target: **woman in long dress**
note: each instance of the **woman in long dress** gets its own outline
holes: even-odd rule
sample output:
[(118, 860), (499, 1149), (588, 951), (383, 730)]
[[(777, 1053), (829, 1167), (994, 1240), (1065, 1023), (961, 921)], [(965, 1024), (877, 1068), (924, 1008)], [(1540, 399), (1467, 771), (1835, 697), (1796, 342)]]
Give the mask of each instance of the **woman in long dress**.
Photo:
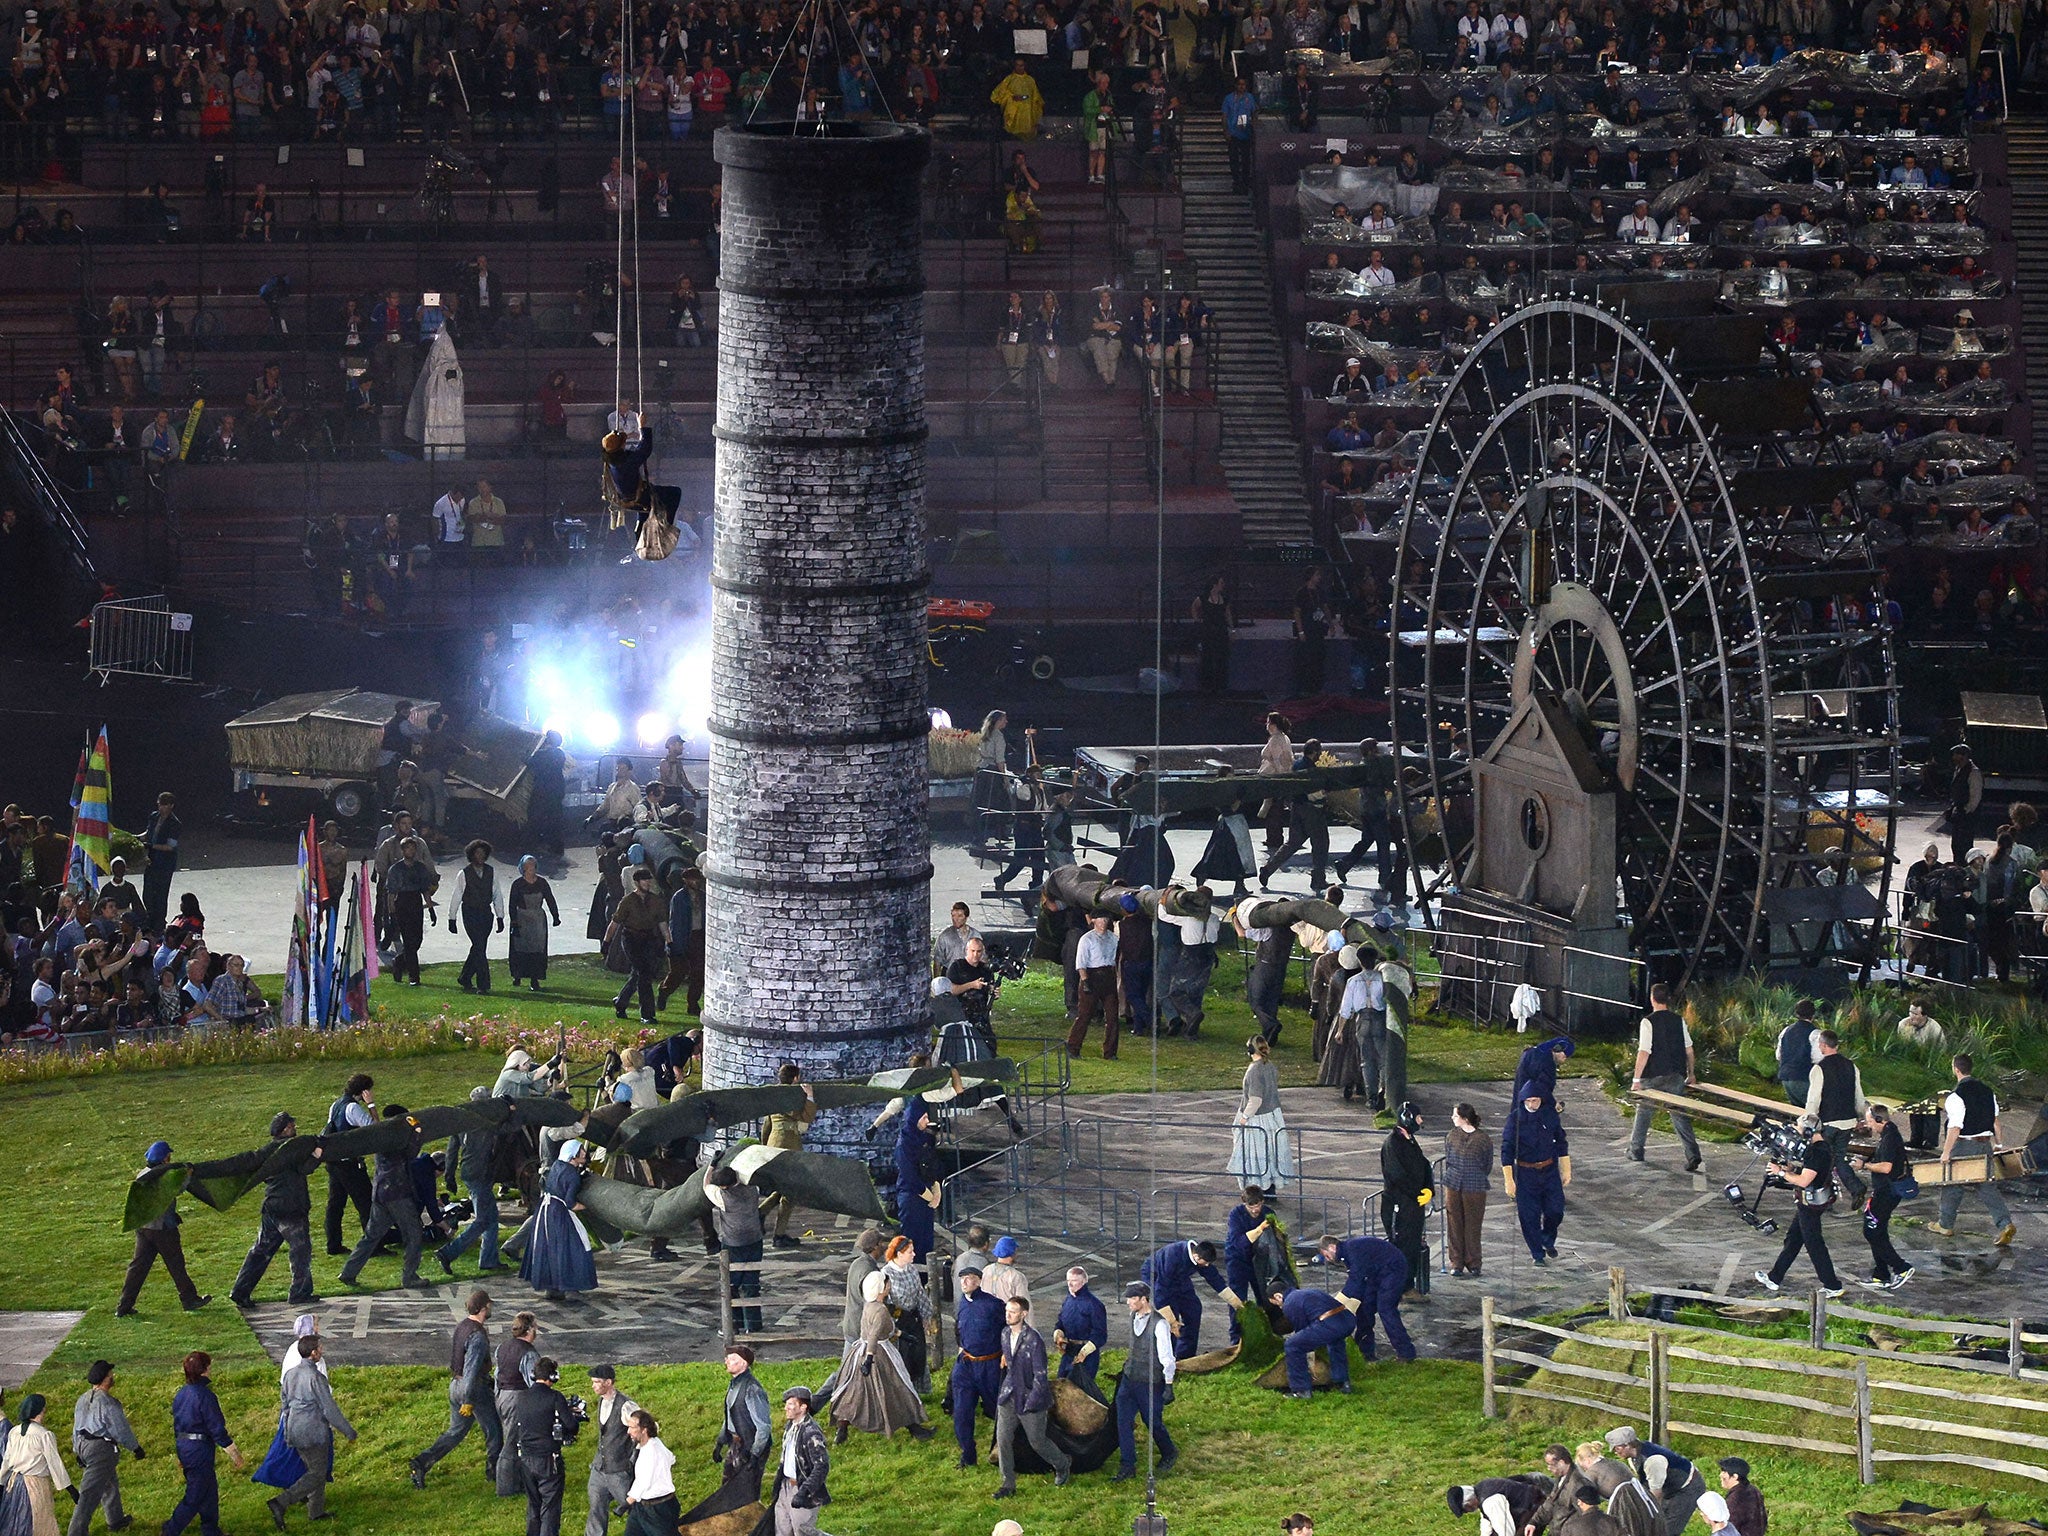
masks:
[(1002, 710), (993, 710), (985, 718), (980, 728), (974, 794), (975, 807), (980, 814), (978, 832), (981, 842), (1000, 842), (1008, 835), (1011, 806), (1010, 778), (1005, 730), (1008, 715)]
[(4, 1457), (0, 1457), (0, 1532), (7, 1536), (59, 1536), (60, 1530), (54, 1499), (56, 1491), (72, 1487), (56, 1437), (43, 1423), (47, 1400), (40, 1394), (30, 1393), (21, 1400), (18, 1428), (9, 1436)]
[(510, 928), (508, 963), (513, 985), (528, 981), (532, 990), (538, 992), (547, 974), (550, 927), (561, 924), (561, 915), (550, 883), (538, 873), (537, 859), (531, 854), (521, 857), (518, 876), (510, 883), (507, 899)]
[[(899, 1330), (885, 1299), (888, 1283), (882, 1271), (868, 1275), (863, 1282), (860, 1334), (845, 1347), (829, 1414), (837, 1425), (836, 1441), (844, 1443), (851, 1428), (887, 1436), (900, 1428), (908, 1428), (916, 1439), (930, 1438), (924, 1406), (905, 1360), (894, 1341)], [(922, 1323), (913, 1316), (911, 1326), (921, 1331)]]
[(552, 1301), (563, 1301), (570, 1292), (593, 1291), (597, 1286), (592, 1241), (574, 1210), (589, 1159), (589, 1149), (580, 1139), (565, 1141), (558, 1156), (542, 1174), (540, 1201), (521, 1262), (520, 1277)]
[(1269, 1199), (1277, 1195), (1279, 1187), (1294, 1176), (1292, 1153), (1280, 1104), (1277, 1070), (1271, 1059), (1271, 1045), (1262, 1035), (1255, 1035), (1245, 1042), (1249, 1063), (1243, 1078), (1241, 1102), (1233, 1123), (1233, 1150), (1227, 1170), (1247, 1185), (1256, 1185), (1268, 1191)]
[(1344, 1017), (1342, 1009), (1346, 991), (1364, 963), (1356, 947), (1347, 945), (1338, 952), (1338, 968), (1328, 987), (1327, 1009), (1329, 1020), (1320, 1063), (1318, 1086), (1341, 1088), (1346, 1102), (1364, 1091), (1363, 1064), (1359, 1036), (1362, 1016)]

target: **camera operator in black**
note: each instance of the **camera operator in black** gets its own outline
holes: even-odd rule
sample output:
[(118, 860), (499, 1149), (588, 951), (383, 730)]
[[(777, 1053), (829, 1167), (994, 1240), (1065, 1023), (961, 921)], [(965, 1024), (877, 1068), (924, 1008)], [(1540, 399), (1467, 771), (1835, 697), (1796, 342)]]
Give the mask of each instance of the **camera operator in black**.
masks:
[(1900, 1199), (1893, 1184), (1913, 1177), (1902, 1136), (1885, 1105), (1873, 1103), (1867, 1107), (1866, 1124), (1876, 1137), (1876, 1145), (1869, 1157), (1857, 1159), (1858, 1164), (1870, 1177), (1871, 1192), (1864, 1216), (1864, 1231), (1873, 1259), (1873, 1274), (1864, 1284), (1870, 1288), (1896, 1289), (1912, 1278), (1914, 1271), (1891, 1244), (1889, 1220)]
[(1767, 1171), (1795, 1193), (1795, 1212), (1780, 1253), (1768, 1274), (1758, 1271), (1754, 1278), (1769, 1291), (1776, 1292), (1803, 1247), (1808, 1254), (1825, 1295), (1832, 1299), (1843, 1294), (1822, 1230), (1822, 1215), (1832, 1199), (1833, 1156), (1819, 1120), (1810, 1114), (1800, 1118), (1797, 1129), (1807, 1138), (1801, 1166), (1791, 1167), (1772, 1160)]
[(565, 1483), (563, 1445), (575, 1437), (588, 1416), (555, 1388), (560, 1369), (554, 1360), (543, 1357), (534, 1365), (532, 1385), (520, 1392), (507, 1432), (508, 1450), (516, 1453), (527, 1500), (526, 1536), (559, 1536)]

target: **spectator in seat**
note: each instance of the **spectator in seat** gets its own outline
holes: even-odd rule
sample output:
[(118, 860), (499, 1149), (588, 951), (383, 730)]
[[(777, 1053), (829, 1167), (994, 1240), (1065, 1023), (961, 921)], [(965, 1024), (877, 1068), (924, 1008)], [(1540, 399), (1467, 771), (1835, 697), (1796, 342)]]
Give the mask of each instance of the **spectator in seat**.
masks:
[(204, 463), (231, 464), (242, 462), (243, 448), (237, 434), (236, 419), (233, 413), (223, 413), (214, 432), (201, 446), (200, 457)]
[(725, 123), (728, 109), (728, 100), (733, 88), (731, 77), (708, 48), (701, 56), (699, 67), (691, 81), (695, 100), (696, 116), (702, 120), (707, 132), (713, 132)]
[(540, 433), (543, 438), (559, 442), (566, 440), (567, 432), (566, 406), (574, 401), (575, 387), (564, 370), (555, 369), (538, 392), (538, 404), (540, 412)]
[(1328, 392), (1331, 397), (1344, 397), (1369, 392), (1372, 386), (1370, 377), (1365, 373), (1363, 359), (1354, 356), (1347, 358), (1343, 369), (1335, 378)]
[(1034, 254), (1039, 248), (1042, 223), (1040, 211), (1029, 189), (1013, 186), (1005, 195), (1004, 230), (1012, 250), (1020, 254)]
[(375, 394), (377, 384), (366, 368), (355, 368), (345, 374), (343, 392), (340, 408), (340, 429), (337, 435), (341, 442), (375, 444), (379, 438), (380, 407)]
[(192, 1023), (219, 1023), (234, 1027), (250, 1027), (269, 1006), (253, 980), (246, 975), (246, 960), (239, 953), (226, 956), (225, 969), (208, 990), (206, 1000), (194, 1011)]
[(1114, 294), (1109, 288), (1097, 290), (1097, 307), (1090, 319), (1087, 349), (1105, 388), (1114, 388), (1123, 346), (1124, 321), (1116, 312)]
[(264, 182), (257, 182), (242, 214), (240, 238), (246, 241), (268, 243), (273, 240), (277, 212)]
[(1030, 345), (1037, 360), (1046, 386), (1056, 389), (1059, 383), (1059, 353), (1061, 329), (1061, 310), (1056, 294), (1048, 291), (1043, 293), (1038, 308), (1033, 315), (1027, 332)]
[(705, 334), (700, 297), (690, 276), (684, 273), (678, 276), (669, 307), (669, 321), (677, 345), (688, 348), (702, 348), (705, 344)]
[(1341, 422), (1326, 434), (1325, 445), (1328, 451), (1334, 454), (1364, 450), (1369, 446), (1371, 440), (1360, 425), (1357, 410), (1347, 411)]

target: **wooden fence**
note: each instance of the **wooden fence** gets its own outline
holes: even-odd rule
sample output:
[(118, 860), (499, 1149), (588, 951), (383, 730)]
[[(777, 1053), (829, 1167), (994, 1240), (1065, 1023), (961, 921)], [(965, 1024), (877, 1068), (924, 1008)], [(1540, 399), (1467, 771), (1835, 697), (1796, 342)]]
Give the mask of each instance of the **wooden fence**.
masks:
[[(1855, 1457), (1862, 1483), (1874, 1483), (1880, 1463), (1964, 1466), (2048, 1483), (2048, 1465), (1959, 1450), (1879, 1446), (1880, 1429), (2048, 1453), (2048, 1434), (1939, 1415), (1939, 1403), (1965, 1404), (2006, 1414), (2048, 1415), (2048, 1400), (1993, 1393), (1959, 1384), (1955, 1388), (1870, 1374), (1871, 1358), (1933, 1371), (1998, 1375), (2015, 1381), (2048, 1383), (2048, 1372), (2025, 1365), (2026, 1346), (2048, 1346), (2048, 1335), (2026, 1331), (2016, 1316), (2000, 1324), (1870, 1311), (1809, 1293), (1806, 1338), (1765, 1341), (1852, 1360), (1852, 1364), (1722, 1353), (1674, 1341), (1673, 1333), (1713, 1330), (1713, 1321), (1675, 1323), (1634, 1313), (1629, 1306), (1625, 1272), (1615, 1267), (1609, 1274), (1608, 1320), (1642, 1326), (1643, 1338), (1611, 1337), (1510, 1315), (1482, 1297), (1482, 1407), (1488, 1417), (1499, 1416), (1501, 1397), (1524, 1397), (1648, 1421), (1648, 1439), (1666, 1444), (1672, 1434)], [(1962, 1340), (1994, 1341), (2007, 1351), (2002, 1361), (1950, 1353), (1909, 1354), (1827, 1339), (1830, 1319)], [(1841, 1428), (1842, 1439), (1823, 1439), (1673, 1416), (1711, 1402), (1780, 1407), (1816, 1417), (1822, 1430)], [(1501, 1334), (1512, 1329), (1594, 1352), (1598, 1366), (1502, 1344)], [(1656, 1296), (1766, 1312), (1783, 1310), (1782, 1303), (1691, 1290), (1659, 1288)], [(1680, 1379), (1679, 1367), (1687, 1363), (1741, 1371), (1747, 1380)], [(1508, 1370), (1522, 1366), (1529, 1374), (1506, 1380)], [(2025, 1421), (2048, 1428), (2048, 1417)]]

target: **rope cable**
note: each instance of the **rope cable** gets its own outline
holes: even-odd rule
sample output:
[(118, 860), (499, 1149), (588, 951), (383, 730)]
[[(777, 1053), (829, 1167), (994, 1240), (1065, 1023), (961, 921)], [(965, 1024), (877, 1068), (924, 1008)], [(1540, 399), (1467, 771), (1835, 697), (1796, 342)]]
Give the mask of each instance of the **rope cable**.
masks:
[[(614, 272), (615, 306), (614, 346), (615, 350), (614, 411), (616, 415), (623, 395), (624, 338), (623, 317), (623, 288), (620, 279), (624, 269), (627, 188), (631, 170), (627, 159), (629, 122), (636, 105), (630, 98), (631, 61), (627, 46), (631, 27), (630, 0), (620, 0), (620, 35), (616, 44), (618, 63), (616, 88), (620, 114), (618, 133), (618, 166), (614, 186), (617, 216)], [(626, 424), (621, 418), (619, 428), (623, 436)]]

